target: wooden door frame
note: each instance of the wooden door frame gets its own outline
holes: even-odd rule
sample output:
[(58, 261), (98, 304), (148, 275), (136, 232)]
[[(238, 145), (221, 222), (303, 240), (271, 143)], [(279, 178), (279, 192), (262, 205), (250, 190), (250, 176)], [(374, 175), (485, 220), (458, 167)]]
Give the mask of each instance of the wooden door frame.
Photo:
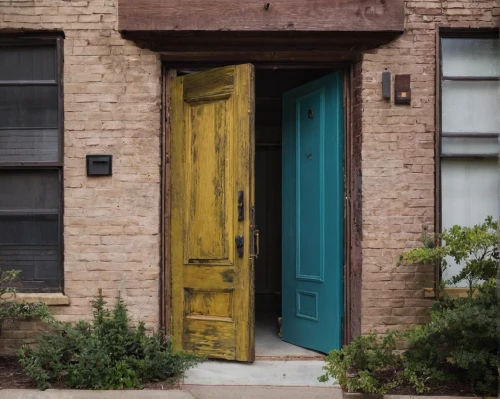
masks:
[(360, 63), (337, 63), (329, 61), (327, 57), (321, 62), (315, 61), (269, 62), (255, 62), (255, 59), (228, 61), (227, 53), (222, 56), (214, 53), (214, 57), (201, 63), (193, 63), (182, 58), (182, 53), (178, 53), (179, 60), (170, 58), (162, 64), (162, 104), (161, 127), (161, 210), (160, 282), (159, 315), (161, 331), (170, 336), (172, 331), (171, 308), (171, 282), (170, 241), (169, 237), (171, 212), (170, 203), (170, 162), (171, 140), (170, 113), (170, 80), (176, 77), (178, 69), (203, 69), (235, 63), (251, 62), (259, 69), (299, 69), (310, 68), (342, 70), (344, 78), (343, 93), (344, 121), (344, 283), (343, 343), (348, 343), (355, 337), (361, 334), (361, 198), (361, 118), (359, 105), (357, 98), (360, 94), (358, 71)]

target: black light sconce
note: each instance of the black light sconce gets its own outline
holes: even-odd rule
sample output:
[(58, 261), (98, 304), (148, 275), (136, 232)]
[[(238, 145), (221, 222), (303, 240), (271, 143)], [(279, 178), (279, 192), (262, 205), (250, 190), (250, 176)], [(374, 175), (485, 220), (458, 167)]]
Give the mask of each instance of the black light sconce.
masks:
[(391, 96), (391, 72), (387, 71), (383, 72), (382, 73), (382, 97), (385, 99), (390, 100)]

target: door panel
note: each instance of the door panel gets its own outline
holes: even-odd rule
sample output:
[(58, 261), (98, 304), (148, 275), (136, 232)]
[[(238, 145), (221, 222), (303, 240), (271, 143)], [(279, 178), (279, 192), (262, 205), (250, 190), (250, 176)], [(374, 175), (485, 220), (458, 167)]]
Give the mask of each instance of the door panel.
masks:
[[(171, 245), (173, 337), (174, 349), (190, 351), (200, 355), (231, 360), (254, 361), (253, 264), (250, 214), (254, 199), (253, 191), (254, 137), (254, 71), (252, 65), (241, 65), (215, 69), (173, 79), (171, 89), (172, 152), (171, 157)], [(243, 207), (241, 216), (238, 208), (238, 191), (243, 191)], [(243, 238), (243, 248), (240, 256), (236, 243), (236, 236)]]
[(285, 93), (283, 99), (283, 140), (282, 187), (283, 205), (282, 238), (283, 311), (282, 328), (283, 340), (298, 345), (324, 352), (340, 347), (342, 342), (343, 288), (343, 133), (342, 73), (334, 73)]

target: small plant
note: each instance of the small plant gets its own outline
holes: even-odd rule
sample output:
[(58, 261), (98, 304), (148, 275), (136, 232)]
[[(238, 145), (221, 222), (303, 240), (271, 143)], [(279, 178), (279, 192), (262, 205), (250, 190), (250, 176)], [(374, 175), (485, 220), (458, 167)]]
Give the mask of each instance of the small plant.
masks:
[(390, 372), (400, 363), (400, 356), (394, 353), (396, 346), (395, 338), (398, 333), (392, 332), (386, 335), (379, 341), (375, 334), (357, 337), (348, 345), (343, 346), (340, 350), (335, 350), (330, 352), (325, 359), (328, 364), (323, 368), (326, 372), (323, 376), (319, 377), (319, 381), (326, 382), (330, 377), (336, 379), (341, 387), (348, 392), (358, 392), (384, 394), (397, 384)]
[(14, 320), (21, 320), (34, 317), (37, 317), (46, 322), (52, 319), (52, 318), (49, 308), (43, 303), (16, 303), (13, 299), (17, 291), (13, 284), (16, 281), (20, 279), (21, 272), (16, 270), (11, 270), (5, 271), (0, 268), (0, 335), (3, 328), (8, 327)]
[(140, 388), (145, 382), (165, 380), (171, 383), (180, 377), (188, 369), (202, 359), (186, 353), (173, 353), (170, 341), (160, 334), (147, 335), (143, 322), (138, 323), (135, 329), (129, 327), (126, 307), (121, 298), (117, 298), (113, 309), (106, 309), (103, 297), (100, 294), (92, 304), (94, 310), (92, 323), (81, 321), (73, 324), (57, 321), (52, 321), (53, 332), (42, 336), (36, 349), (24, 345), (18, 350), (19, 361), (26, 374), (35, 381), (39, 389), (47, 389), (52, 382), (63, 381), (69, 388), (90, 389), (109, 389)]

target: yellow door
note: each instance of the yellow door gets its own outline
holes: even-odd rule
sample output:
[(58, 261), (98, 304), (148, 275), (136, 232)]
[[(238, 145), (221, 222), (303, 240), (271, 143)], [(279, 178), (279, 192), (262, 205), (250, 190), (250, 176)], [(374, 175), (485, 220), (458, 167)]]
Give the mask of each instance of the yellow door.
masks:
[(171, 159), (171, 249), (173, 341), (175, 350), (184, 350), (209, 357), (250, 362), (254, 361), (253, 247), (251, 218), (254, 200), (254, 70), (252, 65), (240, 65), (214, 69), (173, 79), (171, 89), (171, 120), (172, 136)]

